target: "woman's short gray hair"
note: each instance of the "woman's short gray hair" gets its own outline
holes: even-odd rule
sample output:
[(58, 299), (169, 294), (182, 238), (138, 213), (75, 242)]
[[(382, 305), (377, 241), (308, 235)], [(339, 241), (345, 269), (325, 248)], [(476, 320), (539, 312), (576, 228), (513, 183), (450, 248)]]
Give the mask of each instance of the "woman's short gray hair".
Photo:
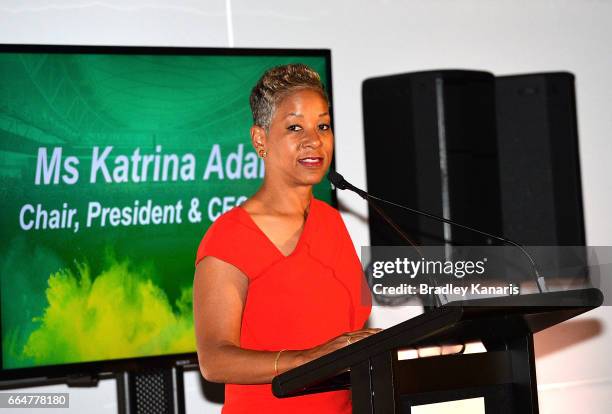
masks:
[(253, 124), (268, 129), (273, 115), (277, 105), (282, 99), (296, 90), (307, 89), (311, 89), (319, 92), (329, 105), (329, 101), (321, 81), (319, 74), (314, 70), (305, 64), (298, 63), (273, 67), (265, 72), (252, 90), (250, 97), (250, 104), (253, 117)]

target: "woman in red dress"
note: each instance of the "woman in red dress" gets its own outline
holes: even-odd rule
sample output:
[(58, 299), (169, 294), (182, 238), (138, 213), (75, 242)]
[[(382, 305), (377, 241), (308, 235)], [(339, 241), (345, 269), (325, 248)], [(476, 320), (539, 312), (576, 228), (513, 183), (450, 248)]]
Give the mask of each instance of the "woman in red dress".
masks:
[(320, 182), (329, 168), (333, 153), (333, 135), (330, 125), (329, 104), (318, 74), (304, 64), (279, 66), (266, 72), (253, 89), (250, 100), (254, 121), (251, 131), (251, 142), (265, 162), (265, 176), (260, 189), (248, 200), (219, 217), (208, 230), (198, 247), (194, 285), (194, 317), (198, 355), (201, 373), (208, 381), (226, 383), (224, 414), (245, 413), (303, 413), (334, 414), (351, 412), (350, 390), (336, 391), (282, 399), (273, 396), (270, 383), (274, 376), (380, 331), (363, 328), (371, 309), (371, 298), (354, 246), (338, 211), (313, 197), (312, 186)]

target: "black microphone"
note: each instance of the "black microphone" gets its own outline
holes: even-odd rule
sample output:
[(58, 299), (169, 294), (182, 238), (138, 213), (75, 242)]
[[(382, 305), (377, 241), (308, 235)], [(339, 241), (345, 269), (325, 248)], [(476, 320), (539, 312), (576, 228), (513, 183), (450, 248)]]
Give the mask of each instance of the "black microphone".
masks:
[[(534, 273), (536, 284), (540, 294), (547, 290), (544, 277), (541, 276), (534, 260), (522, 245), (516, 242), (501, 236), (496, 235), (465, 225), (427, 212), (409, 207), (374, 196), (356, 187), (345, 180), (343, 176), (334, 170), (328, 171), (328, 178), (335, 187), (341, 190), (347, 189), (356, 193), (363, 198), (379, 212), (379, 208), (371, 200), (376, 200), (435, 220), (453, 225), (506, 243), (518, 247), (529, 260), (531, 264)], [(397, 229), (397, 225), (393, 222), (393, 227)], [(386, 214), (382, 217), (389, 222), (386, 217)], [(401, 232), (402, 236), (405, 233)], [(412, 241), (409, 242), (414, 245)]]

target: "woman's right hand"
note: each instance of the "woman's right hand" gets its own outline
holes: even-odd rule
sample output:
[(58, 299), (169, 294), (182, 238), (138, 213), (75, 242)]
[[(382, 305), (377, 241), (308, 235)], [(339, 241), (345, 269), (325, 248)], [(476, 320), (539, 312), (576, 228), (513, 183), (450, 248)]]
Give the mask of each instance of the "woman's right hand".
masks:
[[(332, 339), (318, 346), (299, 352), (300, 365), (303, 364), (356, 342), (378, 332), (383, 330), (379, 328), (367, 328), (351, 332), (347, 332)], [(446, 355), (462, 353), (465, 348), (465, 344), (448, 344), (450, 345), (431, 346), (414, 349), (415, 357), (422, 358), (432, 356)]]
[(302, 351), (302, 363), (306, 363), (332, 352), (356, 342), (369, 336), (381, 331), (381, 328), (366, 328), (359, 330), (350, 332), (346, 332), (322, 344), (306, 350)]

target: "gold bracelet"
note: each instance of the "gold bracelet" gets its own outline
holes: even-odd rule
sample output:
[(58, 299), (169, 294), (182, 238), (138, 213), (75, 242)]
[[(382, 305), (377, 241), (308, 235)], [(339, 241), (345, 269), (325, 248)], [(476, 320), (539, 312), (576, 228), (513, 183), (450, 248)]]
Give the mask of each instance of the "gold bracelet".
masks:
[(274, 365), (275, 375), (278, 376), (278, 361), (282, 352), (286, 350), (287, 349), (283, 349), (279, 351), (278, 352), (275, 359)]

